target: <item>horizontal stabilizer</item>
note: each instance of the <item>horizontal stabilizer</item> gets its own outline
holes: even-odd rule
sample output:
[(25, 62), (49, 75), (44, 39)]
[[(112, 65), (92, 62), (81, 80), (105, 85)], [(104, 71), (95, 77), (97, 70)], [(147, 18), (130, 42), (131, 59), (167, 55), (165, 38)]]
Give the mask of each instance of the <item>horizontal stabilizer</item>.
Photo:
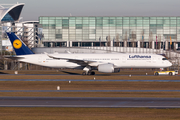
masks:
[(6, 58), (14, 60), (24, 59), (24, 57), (11, 56), (4, 56), (4, 58)]

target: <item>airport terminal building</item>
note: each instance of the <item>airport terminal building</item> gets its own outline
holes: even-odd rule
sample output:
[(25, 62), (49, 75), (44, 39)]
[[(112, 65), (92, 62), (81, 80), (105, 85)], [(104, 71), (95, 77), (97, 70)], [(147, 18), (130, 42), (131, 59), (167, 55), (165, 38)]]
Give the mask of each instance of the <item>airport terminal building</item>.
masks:
[[(110, 53), (108, 52), (115, 53), (120, 52), (124, 53), (128, 52), (131, 53), (146, 53), (165, 54), (169, 58), (174, 65), (179, 66), (179, 52), (175, 50), (180, 47), (180, 17), (126, 17), (116, 16), (112, 17), (108, 16), (67, 16), (43, 16), (39, 17), (39, 21), (21, 21), (20, 15), (23, 7), (25, 3), (19, 3), (13, 4), (7, 7), (0, 5), (0, 50), (5, 51), (13, 51), (12, 47), (4, 31), (15, 32), (18, 37), (23, 40), (28, 47), (35, 53), (40, 53), (40, 54), (45, 52), (50, 53), (68, 53)], [(11, 69), (15, 69), (12, 61)], [(6, 63), (4, 69), (8, 69), (7, 65)]]
[(5, 31), (3, 31), (5, 27), (3, 24), (8, 23), (6, 22), (12, 23), (18, 21), (22, 10), (24, 5), (24, 3), (18, 3), (16, 4), (0, 4), (0, 50), (2, 50), (2, 40), (4, 36), (3, 37), (3, 32)]
[(39, 29), (39, 22), (37, 21), (23, 21), (22, 23), (22, 17), (20, 17), (22, 10), (25, 4), (23, 3), (19, 3), (15, 4), (0, 4), (0, 50), (14, 51), (9, 40), (8, 39), (6, 34), (5, 31), (11, 32), (15, 32), (18, 37), (22, 39), (29, 48), (33, 48), (34, 47), (39, 46), (38, 43), (39, 37), (38, 33)]
[(155, 48), (163, 48), (167, 50), (171, 48), (177, 49), (180, 44), (180, 17), (107, 17), (109, 16), (103, 17), (82, 17), (68, 16), (70, 17), (64, 16), (53, 17), (47, 16), (39, 17), (39, 23), (42, 25), (44, 38), (43, 37), (43, 42), (45, 47), (70, 47), (93, 46), (111, 46), (132, 47)]

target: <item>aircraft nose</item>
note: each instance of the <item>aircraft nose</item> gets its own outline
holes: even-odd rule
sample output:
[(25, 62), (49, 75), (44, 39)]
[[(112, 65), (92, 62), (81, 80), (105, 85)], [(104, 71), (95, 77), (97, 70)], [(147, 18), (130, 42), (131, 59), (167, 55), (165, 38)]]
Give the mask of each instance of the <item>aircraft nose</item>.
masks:
[(172, 63), (168, 61), (168, 65), (169, 67), (172, 66)]

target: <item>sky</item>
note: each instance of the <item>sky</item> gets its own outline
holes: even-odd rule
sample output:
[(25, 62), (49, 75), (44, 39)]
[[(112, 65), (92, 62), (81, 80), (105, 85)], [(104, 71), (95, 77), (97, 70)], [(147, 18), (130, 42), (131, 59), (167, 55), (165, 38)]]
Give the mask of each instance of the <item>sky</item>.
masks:
[(73, 16), (180, 16), (180, 0), (17, 0), (0, 0), (0, 4), (14, 4), (18, 2), (21, 3), (25, 3), (25, 5), (20, 16), (23, 17), (23, 21), (32, 20), (37, 20), (41, 16), (70, 16), (70, 14)]

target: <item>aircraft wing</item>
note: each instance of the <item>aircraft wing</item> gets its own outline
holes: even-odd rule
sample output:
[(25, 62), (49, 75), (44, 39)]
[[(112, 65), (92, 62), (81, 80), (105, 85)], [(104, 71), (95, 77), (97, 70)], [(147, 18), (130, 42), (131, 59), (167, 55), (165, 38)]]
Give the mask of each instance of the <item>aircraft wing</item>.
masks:
[(84, 60), (80, 59), (76, 59), (64, 58), (52, 56), (47, 54), (48, 57), (59, 60), (68, 60), (68, 62), (70, 62), (78, 64), (82, 66), (88, 66), (86, 65), (93, 66), (97, 66), (98, 64), (98, 62), (96, 61)]

